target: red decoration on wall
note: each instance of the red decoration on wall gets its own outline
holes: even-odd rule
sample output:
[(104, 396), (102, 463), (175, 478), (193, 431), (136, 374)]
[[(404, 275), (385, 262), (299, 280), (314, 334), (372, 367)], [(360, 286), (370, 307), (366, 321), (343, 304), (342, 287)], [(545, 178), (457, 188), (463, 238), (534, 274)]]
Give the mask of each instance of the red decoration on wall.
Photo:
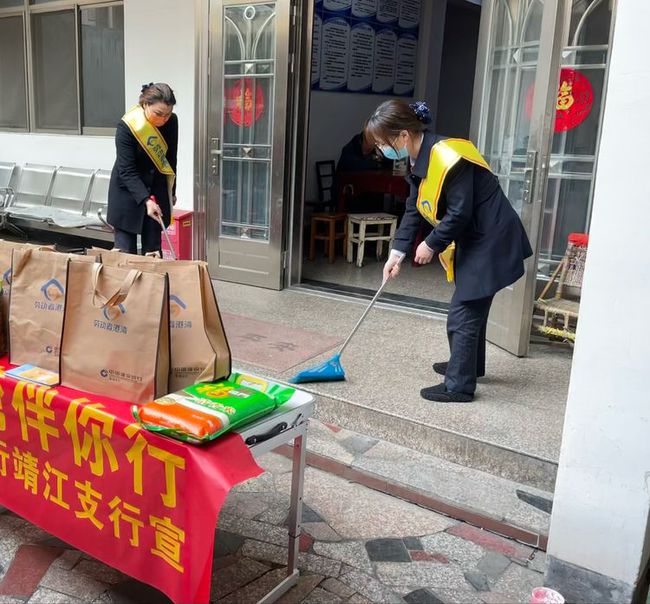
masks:
[(239, 126), (243, 125), (250, 128), (262, 115), (265, 107), (265, 101), (263, 89), (260, 83), (255, 83), (254, 78), (244, 78), (235, 81), (227, 87), (225, 92), (226, 102), (226, 112), (229, 118), (235, 125)]
[[(590, 81), (579, 71), (567, 68), (562, 68), (560, 74), (560, 81), (556, 103), (556, 118), (554, 128), (554, 132), (563, 132), (574, 128), (583, 122), (590, 113), (593, 103), (593, 91)], [(531, 118), (534, 94), (534, 85), (531, 85), (527, 91), (526, 102), (526, 114)]]

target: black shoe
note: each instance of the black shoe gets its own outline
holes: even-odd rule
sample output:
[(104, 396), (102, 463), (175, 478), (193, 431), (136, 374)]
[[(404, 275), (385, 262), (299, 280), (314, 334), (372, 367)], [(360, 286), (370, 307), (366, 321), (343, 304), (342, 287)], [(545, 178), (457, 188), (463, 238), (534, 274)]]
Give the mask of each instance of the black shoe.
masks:
[(438, 374), (443, 376), (447, 374), (446, 373), (448, 366), (448, 362), (435, 362), (437, 363), (433, 363), (432, 367), (434, 372)]
[(429, 401), (447, 403), (467, 403), (473, 401), (474, 396), (470, 394), (459, 392), (448, 391), (443, 383), (438, 385), (422, 389), (420, 393), (423, 398)]
[[(438, 374), (443, 376), (447, 374), (446, 373), (448, 366), (448, 362), (436, 362), (438, 363), (433, 363), (432, 367), (434, 372)], [(485, 373), (481, 373), (477, 375), (478, 378), (483, 377), (484, 377)]]

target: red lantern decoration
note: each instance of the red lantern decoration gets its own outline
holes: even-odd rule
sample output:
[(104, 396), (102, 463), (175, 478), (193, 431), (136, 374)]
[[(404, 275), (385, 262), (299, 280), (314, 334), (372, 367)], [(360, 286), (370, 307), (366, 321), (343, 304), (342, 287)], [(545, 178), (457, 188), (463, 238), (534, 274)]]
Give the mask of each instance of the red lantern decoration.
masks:
[[(556, 103), (556, 117), (554, 127), (556, 133), (567, 131), (574, 128), (580, 124), (589, 116), (593, 103), (593, 91), (590, 81), (579, 71), (567, 68), (562, 68), (560, 74), (560, 81)], [(534, 94), (534, 85), (531, 85), (527, 91), (526, 102), (526, 112), (529, 118), (531, 117)]]
[(265, 105), (265, 100), (262, 86), (252, 78), (245, 78), (235, 81), (227, 87), (225, 92), (226, 104), (226, 112), (230, 120), (236, 125), (250, 127), (260, 118), (264, 111)]

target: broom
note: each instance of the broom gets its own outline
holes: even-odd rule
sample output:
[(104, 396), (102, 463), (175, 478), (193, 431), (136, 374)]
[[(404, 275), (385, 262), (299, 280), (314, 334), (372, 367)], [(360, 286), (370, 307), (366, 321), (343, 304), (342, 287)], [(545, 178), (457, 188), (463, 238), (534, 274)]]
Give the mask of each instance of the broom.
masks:
[[(316, 366), (304, 370), (298, 373), (289, 380), (290, 383), (296, 384), (314, 382), (341, 381), (346, 379), (345, 371), (340, 361), (341, 356), (351, 340), (383, 291), (389, 279), (385, 279), (382, 283), (355, 326), (337, 353), (326, 361)], [(401, 257), (397, 265), (401, 262)]]

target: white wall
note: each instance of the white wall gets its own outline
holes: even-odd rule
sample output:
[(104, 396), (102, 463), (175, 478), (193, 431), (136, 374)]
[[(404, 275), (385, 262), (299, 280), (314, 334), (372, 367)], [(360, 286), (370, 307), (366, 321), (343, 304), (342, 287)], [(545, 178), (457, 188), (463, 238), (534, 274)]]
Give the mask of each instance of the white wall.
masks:
[[(167, 82), (174, 90), (177, 102), (175, 109), (179, 119), (179, 140), (177, 178), (177, 208), (193, 209), (194, 105), (194, 43), (195, 39), (194, 2), (189, 0), (125, 0), (125, 74), (127, 101), (128, 106), (136, 103), (143, 83), (154, 81)], [(152, 46), (152, 39), (148, 32), (155, 32), (161, 44), (159, 48)]]
[[(143, 83), (153, 81), (167, 81), (174, 90), (178, 102), (176, 109), (180, 122), (177, 189), (178, 207), (191, 209), (193, 205), (194, 58), (194, 3), (187, 0), (124, 0), (125, 24), (125, 108), (136, 103)], [(9, 161), (21, 164), (29, 162), (85, 168), (111, 169), (116, 158), (113, 137), (9, 133), (0, 131), (0, 161)], [(154, 48), (149, 32), (156, 32), (157, 38), (163, 41), (161, 48)]]
[(113, 137), (60, 135), (52, 134), (33, 134), (0, 132), (0, 161), (14, 162), (18, 164), (35, 163), (93, 169), (111, 169), (116, 155)]
[(338, 161), (342, 148), (353, 136), (361, 131), (365, 121), (380, 103), (392, 97), (386, 97), (378, 95), (341, 93), (315, 91), (311, 92), (309, 130), (309, 139), (307, 165), (307, 185), (306, 200), (317, 200), (317, 190), (315, 166), (315, 162), (323, 160), (331, 160)]
[(645, 0), (618, 2), (592, 216), (590, 241), (571, 378), (548, 551), (553, 557), (632, 585), (636, 583), (642, 561), (650, 501), (650, 384), (649, 380), (650, 334), (647, 312), (650, 295), (650, 255), (648, 251), (648, 225), (650, 221), (650, 180), (645, 176), (648, 170), (647, 142), (650, 138), (650, 64), (650, 36), (646, 33), (650, 17), (650, 4)]

